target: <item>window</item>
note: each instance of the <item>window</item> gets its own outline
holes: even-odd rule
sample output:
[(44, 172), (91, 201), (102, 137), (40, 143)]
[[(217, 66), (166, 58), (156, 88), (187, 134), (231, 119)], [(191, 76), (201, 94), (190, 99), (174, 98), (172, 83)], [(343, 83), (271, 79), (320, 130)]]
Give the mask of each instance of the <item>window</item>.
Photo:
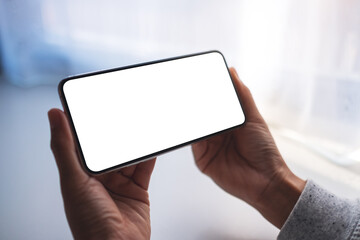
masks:
[(120, 1), (108, 0), (104, 1), (56, 0), (23, 1), (21, 5), (16, 1), (0, 1), (0, 24), (3, 61), (3, 68), (7, 79), (15, 84), (23, 86), (34, 86), (38, 84), (54, 84), (67, 75), (125, 65), (167, 57), (214, 49), (222, 50), (229, 64), (237, 67), (240, 75), (252, 91), (267, 120), (285, 136), (309, 147), (331, 160), (344, 164), (360, 161), (360, 0), (319, 0), (269, 1), (263, 0), (189, 1), (169, 1), (165, 0), (147, 1)]

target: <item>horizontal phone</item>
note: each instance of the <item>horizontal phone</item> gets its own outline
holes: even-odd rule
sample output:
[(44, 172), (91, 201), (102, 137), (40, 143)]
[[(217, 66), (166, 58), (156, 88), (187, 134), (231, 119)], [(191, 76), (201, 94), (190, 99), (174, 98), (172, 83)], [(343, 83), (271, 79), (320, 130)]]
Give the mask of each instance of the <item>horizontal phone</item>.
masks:
[(80, 156), (86, 169), (92, 173), (99, 173), (143, 161), (210, 136), (239, 126), (244, 123), (245, 117), (225, 60), (222, 54), (217, 51), (212, 51), (113, 69), (70, 77), (62, 80), (59, 86), (60, 97), (74, 134)]

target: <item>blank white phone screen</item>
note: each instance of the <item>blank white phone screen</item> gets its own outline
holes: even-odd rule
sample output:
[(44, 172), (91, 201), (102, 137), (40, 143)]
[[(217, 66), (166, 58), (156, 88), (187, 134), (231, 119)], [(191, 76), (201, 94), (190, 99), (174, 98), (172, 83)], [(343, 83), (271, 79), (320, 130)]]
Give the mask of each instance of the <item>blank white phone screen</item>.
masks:
[(85, 165), (90, 171), (97, 172), (134, 160), (140, 159), (189, 142), (242, 124), (245, 120), (243, 112), (223, 57), (218, 51), (157, 63), (67, 80), (63, 85), (63, 91), (84, 159)]

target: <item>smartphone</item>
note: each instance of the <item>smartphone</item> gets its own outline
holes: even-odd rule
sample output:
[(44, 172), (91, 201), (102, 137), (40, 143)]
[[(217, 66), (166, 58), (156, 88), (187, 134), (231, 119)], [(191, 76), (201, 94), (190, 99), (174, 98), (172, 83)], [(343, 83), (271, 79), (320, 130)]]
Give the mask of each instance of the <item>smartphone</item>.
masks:
[(61, 81), (59, 85), (59, 94), (74, 135), (80, 157), (86, 169), (93, 174), (100, 173), (131, 165), (154, 157), (169, 151), (240, 126), (245, 122), (245, 117), (225, 60), (222, 54), (217, 51), (210, 51), (129, 66), (70, 77)]

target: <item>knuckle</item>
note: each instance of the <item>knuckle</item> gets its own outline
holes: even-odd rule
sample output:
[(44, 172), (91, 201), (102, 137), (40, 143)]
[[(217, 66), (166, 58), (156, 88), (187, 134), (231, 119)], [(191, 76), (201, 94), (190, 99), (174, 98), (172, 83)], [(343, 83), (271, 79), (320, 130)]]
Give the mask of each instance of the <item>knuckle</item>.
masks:
[(67, 142), (62, 139), (52, 138), (50, 142), (50, 146), (51, 150), (55, 153), (59, 151), (65, 147)]

